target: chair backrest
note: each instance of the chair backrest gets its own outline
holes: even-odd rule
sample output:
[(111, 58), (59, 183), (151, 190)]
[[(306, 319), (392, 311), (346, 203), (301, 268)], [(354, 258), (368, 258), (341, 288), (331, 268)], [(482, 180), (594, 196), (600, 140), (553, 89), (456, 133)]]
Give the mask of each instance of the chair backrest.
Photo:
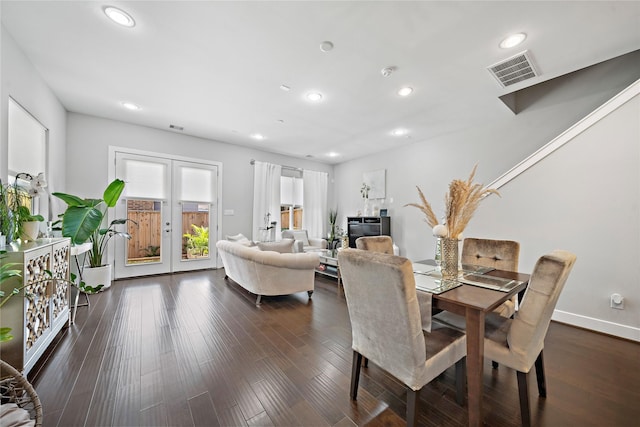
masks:
[(417, 299), (412, 264), (407, 258), (351, 248), (340, 250), (338, 257), (341, 273), (352, 329), (352, 348), (356, 351), (407, 384), (413, 384), (426, 363), (426, 349)]
[(461, 260), (461, 264), (470, 264), (510, 271), (518, 271), (520, 245), (518, 242), (509, 240), (500, 240), (469, 238), (464, 238)]
[(557, 250), (541, 257), (536, 263), (519, 310), (512, 321), (510, 329), (507, 335), (507, 341), (511, 350), (524, 356), (532, 363), (542, 349), (550, 321), (558, 299), (576, 259), (575, 255), (567, 251)]
[(283, 230), (281, 234), (281, 235), (283, 239), (288, 238), (302, 241), (304, 246), (308, 246), (309, 244), (309, 240), (307, 230)]
[(389, 236), (367, 236), (363, 237), (359, 237), (356, 241), (356, 248), (358, 249), (377, 252), (387, 254), (394, 254), (392, 238)]

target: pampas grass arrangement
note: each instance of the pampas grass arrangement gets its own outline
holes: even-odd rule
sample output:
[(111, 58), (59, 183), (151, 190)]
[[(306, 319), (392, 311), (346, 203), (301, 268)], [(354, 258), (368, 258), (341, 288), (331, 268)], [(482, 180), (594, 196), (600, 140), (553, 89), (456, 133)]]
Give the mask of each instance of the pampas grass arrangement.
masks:
[(410, 203), (404, 206), (412, 206), (417, 208), (422, 211), (425, 216), (425, 221), (434, 230), (434, 234), (443, 237), (458, 239), (470, 221), (483, 198), (490, 194), (500, 195), (496, 190), (484, 188), (482, 184), (473, 182), (477, 167), (477, 163), (473, 168), (467, 180), (466, 181), (455, 179), (450, 183), (448, 192), (445, 196), (445, 221), (446, 229), (439, 224), (438, 220), (426, 198), (420, 188), (416, 186), (418, 191), (421, 203)]

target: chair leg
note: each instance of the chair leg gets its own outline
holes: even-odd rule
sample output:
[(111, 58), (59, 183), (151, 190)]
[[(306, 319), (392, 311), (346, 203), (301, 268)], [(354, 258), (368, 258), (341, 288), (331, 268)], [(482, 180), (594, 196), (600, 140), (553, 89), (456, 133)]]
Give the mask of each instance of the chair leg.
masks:
[(257, 298), (255, 303), (256, 307), (260, 307), (261, 303), (261, 299), (262, 295), (257, 295)]
[(418, 416), (418, 405), (421, 389), (416, 391), (409, 389), (407, 392), (407, 406), (406, 419), (407, 427), (413, 427), (417, 426)]
[(368, 358), (364, 358), (364, 367), (367, 368), (368, 368), (369, 363), (369, 359)]
[(351, 379), (350, 396), (352, 400), (356, 400), (359, 380), (361, 364), (362, 364), (362, 355), (354, 350), (353, 352), (353, 353)]
[(543, 355), (542, 349), (535, 362), (536, 376), (538, 385), (539, 397), (546, 397), (546, 384), (544, 368)]
[(521, 413), (522, 427), (531, 427), (530, 414), (529, 402), (528, 387), (528, 374), (523, 372), (517, 371), (517, 375), (519, 395)]
[(464, 357), (458, 361), (455, 366), (456, 376), (456, 401), (460, 406), (464, 405), (465, 398), (466, 392), (466, 357)]

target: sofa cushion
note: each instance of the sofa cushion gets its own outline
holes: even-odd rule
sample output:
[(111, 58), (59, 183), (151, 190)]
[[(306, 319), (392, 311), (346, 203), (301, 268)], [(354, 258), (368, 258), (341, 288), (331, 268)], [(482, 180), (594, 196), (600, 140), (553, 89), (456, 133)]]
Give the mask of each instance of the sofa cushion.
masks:
[(282, 239), (281, 241), (275, 242), (258, 242), (258, 248), (263, 251), (274, 251), (280, 253), (293, 253), (293, 249), (294, 241), (293, 239)]
[(295, 231), (291, 231), (292, 236), (294, 240), (299, 240), (303, 242), (303, 246), (308, 246), (310, 245), (307, 232), (306, 230), (293, 230)]
[(255, 243), (249, 239), (241, 233), (236, 234), (238, 235), (232, 235), (234, 236), (228, 235), (226, 236), (226, 240), (236, 242), (242, 244), (246, 246), (255, 246)]

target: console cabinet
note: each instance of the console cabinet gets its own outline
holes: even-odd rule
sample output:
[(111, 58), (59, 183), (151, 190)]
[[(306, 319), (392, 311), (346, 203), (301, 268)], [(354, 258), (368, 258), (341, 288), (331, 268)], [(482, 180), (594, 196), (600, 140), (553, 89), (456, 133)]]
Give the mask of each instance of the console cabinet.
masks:
[[(13, 339), (0, 344), (0, 353), (3, 360), (25, 375), (29, 372), (51, 343), (57, 334), (69, 322), (69, 302), (70, 238), (53, 238), (21, 243), (14, 242), (6, 247), (7, 252), (1, 260), (2, 264), (9, 263), (17, 263), (16, 269), (22, 270), (22, 278), (12, 278), (0, 284), (6, 295), (13, 289), (25, 285), (18, 295), (13, 295), (2, 308), (0, 318), (2, 327), (10, 327)], [(53, 277), (66, 280), (51, 280), (45, 271), (50, 271)]]
[(347, 217), (347, 231), (349, 242), (349, 247), (354, 248), (356, 247), (355, 240), (360, 237), (367, 236), (377, 236), (384, 235), (391, 236), (390, 231), (390, 217)]

